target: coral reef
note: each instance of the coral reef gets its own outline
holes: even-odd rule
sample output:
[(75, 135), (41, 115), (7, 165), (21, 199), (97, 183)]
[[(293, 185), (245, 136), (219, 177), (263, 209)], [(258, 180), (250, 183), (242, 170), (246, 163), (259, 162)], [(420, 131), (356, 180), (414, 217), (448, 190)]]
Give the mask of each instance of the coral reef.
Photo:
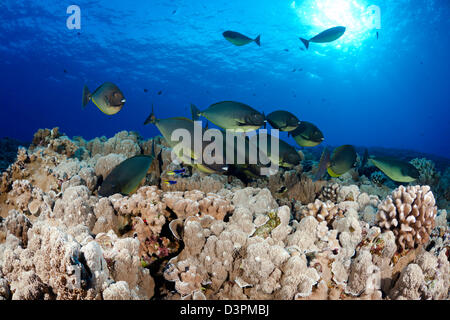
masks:
[[(432, 181), (433, 185), (401, 186), (394, 190), (393, 184), (372, 170), (368, 176), (360, 175), (354, 169), (338, 178), (313, 182), (314, 165), (321, 155), (305, 150), (302, 164), (288, 170), (282, 169), (274, 175), (243, 181), (233, 175), (217, 174), (206, 175), (196, 169), (172, 162), (170, 149), (162, 137), (144, 140), (136, 133), (123, 131), (110, 138), (102, 137), (87, 141), (80, 137), (69, 139), (56, 128), (37, 131), (30, 148), (19, 147), (13, 151), (15, 159), (2, 173), (0, 183), (0, 300), (21, 299), (105, 299), (110, 300), (155, 299), (276, 299), (285, 300), (334, 299), (447, 299), (450, 282), (449, 262), (450, 244), (447, 210), (437, 208), (436, 201), (446, 205), (450, 170), (441, 175), (438, 184), (433, 164), (421, 158), (413, 161), (423, 167), (423, 181)], [(103, 197), (98, 196), (99, 185), (118, 163), (136, 154), (153, 154), (155, 159), (147, 175), (135, 192), (127, 196), (119, 194)], [(169, 175), (169, 171), (186, 168), (184, 175)], [(176, 184), (168, 185), (162, 182), (167, 179), (175, 180)]]
[(16, 159), (17, 152), (19, 147), (24, 146), (30, 144), (28, 143), (24, 143), (14, 139), (6, 138), (1, 138), (0, 141), (0, 172), (2, 172), (6, 169), (7, 169), (9, 165), (15, 161)]

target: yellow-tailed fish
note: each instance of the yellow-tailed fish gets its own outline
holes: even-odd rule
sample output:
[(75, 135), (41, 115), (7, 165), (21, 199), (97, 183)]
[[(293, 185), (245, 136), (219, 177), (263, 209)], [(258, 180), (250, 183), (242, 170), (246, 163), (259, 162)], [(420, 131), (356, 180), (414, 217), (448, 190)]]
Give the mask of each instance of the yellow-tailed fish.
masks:
[(318, 127), (311, 123), (306, 121), (301, 121), (297, 128), (289, 133), (294, 139), (299, 146), (304, 147), (313, 147), (319, 145), (324, 139), (323, 134)]
[(294, 130), (300, 125), (300, 121), (299, 120), (296, 116), (291, 113), (287, 111), (279, 110), (280, 111), (275, 111), (271, 113), (266, 116), (266, 119), (272, 127), (281, 131), (289, 132)]
[(196, 121), (201, 115), (219, 127), (223, 129), (235, 132), (248, 132), (257, 130), (265, 123), (265, 119), (264, 115), (251, 107), (243, 103), (231, 101), (223, 101), (209, 106), (206, 110), (200, 111), (195, 105), (191, 104), (192, 119)]
[(115, 84), (107, 82), (98, 87), (92, 94), (86, 85), (84, 85), (83, 92), (82, 104), (85, 108), (90, 100), (104, 113), (108, 115), (113, 115), (117, 113), (121, 110), (124, 105), (126, 101), (123, 94), (119, 88)]
[(355, 148), (351, 145), (345, 145), (335, 148), (330, 158), (330, 163), (327, 169), (328, 173), (333, 177), (338, 177), (345, 173), (354, 167), (356, 160), (357, 156)]
[[(195, 134), (194, 130), (195, 126), (194, 121), (183, 117), (176, 117), (164, 119), (158, 119), (155, 117), (153, 107), (152, 108), (152, 112), (143, 124), (155, 124), (171, 148), (174, 148), (181, 143), (185, 150), (176, 155), (184, 162), (193, 166), (206, 173), (222, 172), (227, 170), (226, 166), (224, 166), (225, 160), (222, 161), (222, 164), (213, 164), (209, 165), (204, 163), (194, 163), (194, 160), (201, 159), (206, 146), (211, 143), (203, 140), (204, 128), (201, 129), (201, 149), (195, 150), (194, 138)], [(185, 129), (190, 135), (190, 142), (183, 139), (182, 142), (170, 140), (174, 131), (179, 129)]]
[(418, 179), (420, 174), (418, 170), (410, 163), (391, 158), (385, 157), (372, 157), (368, 160), (371, 163), (383, 172), (387, 176), (394, 181), (403, 183), (412, 182)]
[(173, 185), (177, 183), (177, 181), (171, 180), (164, 180), (164, 183), (168, 185)]

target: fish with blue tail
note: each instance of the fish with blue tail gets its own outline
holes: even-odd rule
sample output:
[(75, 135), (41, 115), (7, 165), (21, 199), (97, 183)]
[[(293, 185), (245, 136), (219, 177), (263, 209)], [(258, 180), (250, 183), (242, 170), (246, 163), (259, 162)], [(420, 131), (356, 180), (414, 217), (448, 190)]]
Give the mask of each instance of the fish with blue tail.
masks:
[(167, 185), (173, 185), (177, 183), (177, 181), (171, 180), (164, 180), (163, 183), (165, 183)]
[(172, 176), (182, 176), (186, 173), (186, 169), (184, 168), (182, 169), (176, 170), (172, 170), (167, 172), (167, 175)]

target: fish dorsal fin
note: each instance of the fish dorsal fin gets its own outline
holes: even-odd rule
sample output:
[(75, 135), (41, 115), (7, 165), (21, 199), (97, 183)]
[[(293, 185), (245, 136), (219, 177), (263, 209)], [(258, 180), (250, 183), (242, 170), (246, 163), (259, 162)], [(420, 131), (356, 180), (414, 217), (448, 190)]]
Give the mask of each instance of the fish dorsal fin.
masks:
[(144, 125), (151, 123), (154, 124), (158, 121), (157, 120), (154, 113), (154, 107), (152, 103), (152, 111), (151, 113), (147, 118), (144, 123)]

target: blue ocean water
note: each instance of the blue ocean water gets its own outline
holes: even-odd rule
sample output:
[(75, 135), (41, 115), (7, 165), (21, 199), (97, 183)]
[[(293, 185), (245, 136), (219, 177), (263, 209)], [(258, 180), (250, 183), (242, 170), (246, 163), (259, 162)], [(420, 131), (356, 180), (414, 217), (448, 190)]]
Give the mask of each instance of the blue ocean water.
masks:
[[(110, 1), (35, 1), (1, 0), (0, 5), (0, 97), (0, 135), (28, 141), (38, 129), (58, 127), (70, 136), (82, 136), (87, 139), (99, 136), (112, 136), (120, 130), (138, 131), (144, 138), (159, 134), (155, 126), (143, 124), (154, 104), (156, 117), (190, 116), (190, 102), (204, 108), (218, 101), (229, 100), (240, 101), (266, 113), (279, 109), (291, 111), (301, 120), (313, 122), (323, 131), (326, 145), (351, 144), (361, 146), (409, 149), (450, 158), (450, 102), (448, 77), (450, 73), (450, 2), (441, 0), (306, 0), (302, 1), (238, 0)], [(113, 117), (105, 115), (91, 103), (84, 110), (81, 105), (81, 92), (85, 83), (92, 91), (105, 81), (115, 82), (124, 93), (127, 101), (123, 109)], [(348, 28), (342, 38), (327, 44), (312, 44), (306, 51), (299, 37), (309, 38), (330, 27), (340, 25)], [(222, 37), (224, 30), (238, 31), (253, 38), (261, 34), (261, 48), (254, 43), (240, 47), (234, 46)], [(71, 4), (80, 7), (81, 29), (68, 29), (66, 22), (70, 15), (66, 10)], [(294, 141), (282, 133), (282, 137), (294, 145)], [(380, 15), (375, 17), (374, 6), (378, 6)]]

